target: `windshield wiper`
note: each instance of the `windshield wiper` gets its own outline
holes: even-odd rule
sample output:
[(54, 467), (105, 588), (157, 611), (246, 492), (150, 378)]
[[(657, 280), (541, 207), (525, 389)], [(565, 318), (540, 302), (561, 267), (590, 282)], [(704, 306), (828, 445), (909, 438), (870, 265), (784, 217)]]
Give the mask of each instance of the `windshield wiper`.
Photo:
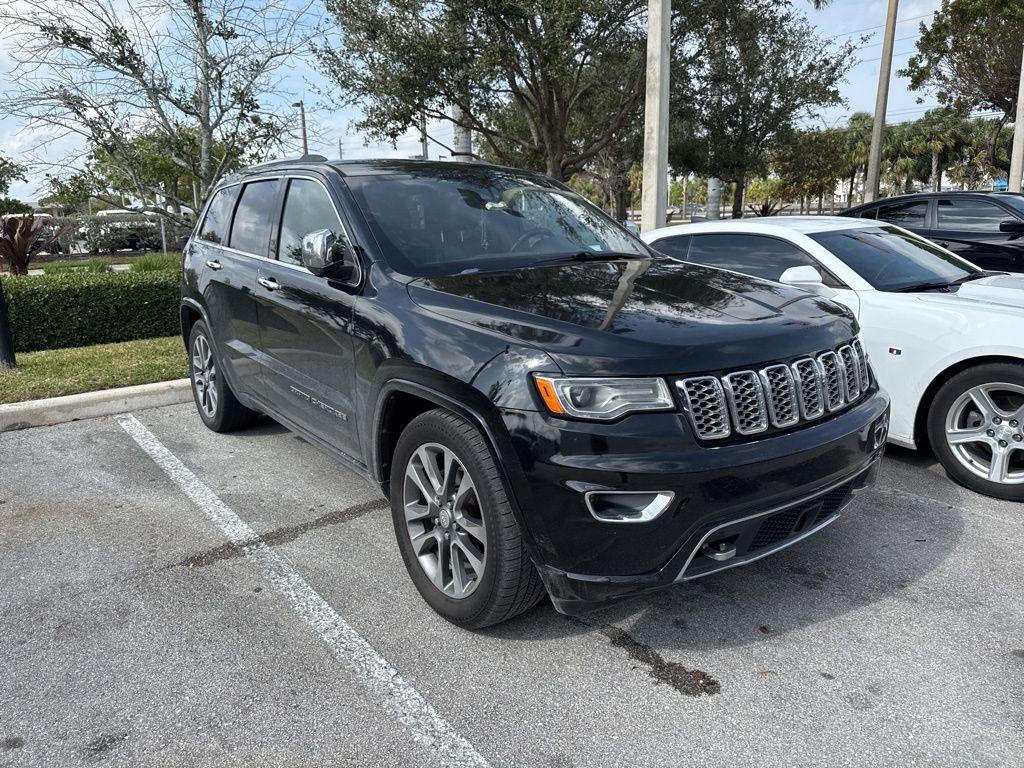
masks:
[(895, 290), (895, 292), (912, 292), (932, 290), (945, 289), (957, 284), (946, 281), (941, 282), (935, 282), (914, 284), (901, 288)]
[(978, 272), (976, 273), (971, 273), (954, 281), (950, 285), (960, 285), (967, 282), (984, 278), (990, 276), (987, 272)]
[(613, 251), (579, 251), (574, 253), (562, 254), (552, 257), (530, 262), (529, 266), (570, 261), (588, 262), (593, 261), (604, 261), (624, 259), (646, 259), (651, 257), (641, 254)]

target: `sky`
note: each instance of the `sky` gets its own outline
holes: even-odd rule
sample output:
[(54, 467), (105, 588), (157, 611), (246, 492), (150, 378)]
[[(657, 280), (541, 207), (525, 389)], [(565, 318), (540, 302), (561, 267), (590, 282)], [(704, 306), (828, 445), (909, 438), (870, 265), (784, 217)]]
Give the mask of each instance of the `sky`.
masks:
[[(872, 36), (858, 52), (859, 62), (849, 73), (839, 90), (848, 104), (825, 111), (819, 120), (804, 125), (842, 125), (851, 113), (857, 111), (873, 112), (887, 0), (834, 0), (824, 9), (815, 12), (809, 0), (794, 0), (798, 9), (804, 4), (807, 17), (823, 36), (839, 41), (866, 35)], [(359, 117), (358, 109), (341, 109), (324, 98), (324, 78), (306, 63), (298, 62), (284, 82), (283, 105), (302, 99), (306, 105), (310, 152), (336, 159), (340, 140), (344, 158), (419, 156), (420, 148), (418, 132), (412, 130), (399, 139), (396, 145), (367, 142), (350, 125)], [(909, 91), (907, 81), (895, 74), (905, 63), (914, 50), (920, 24), (928, 21), (942, 0), (901, 0), (895, 38), (893, 71), (888, 104), (888, 122), (898, 122), (919, 117), (937, 103), (930, 95)], [(12, 184), (10, 196), (34, 202), (43, 192), (44, 173), (54, 169), (41, 166), (38, 149), (40, 131), (8, 116), (0, 116), (0, 153), (30, 167), (29, 180)], [(84, 144), (71, 138), (52, 143), (44, 150), (47, 158), (65, 161), (68, 172), (84, 156)], [(452, 139), (451, 123), (431, 122), (427, 133), (449, 147)], [(0, 42), (0, 84), (10, 79), (10, 56)], [(432, 142), (429, 150), (431, 158), (447, 156), (447, 150)], [(296, 138), (291, 152), (298, 155), (300, 147)]]

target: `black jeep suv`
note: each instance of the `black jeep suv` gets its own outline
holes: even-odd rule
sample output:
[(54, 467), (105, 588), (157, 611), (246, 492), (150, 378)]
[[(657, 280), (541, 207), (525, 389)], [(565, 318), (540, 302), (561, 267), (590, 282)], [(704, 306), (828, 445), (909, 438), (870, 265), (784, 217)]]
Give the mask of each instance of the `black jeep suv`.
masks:
[(683, 264), (661, 257), (570, 189), (541, 175), (478, 164), (389, 161), (334, 162), (308, 157), (251, 168), (226, 180), (214, 191), (185, 250), (181, 318), (199, 416), (214, 431), (237, 429), (264, 412), (372, 480), (390, 499), (398, 543), (412, 580), (426, 601), (448, 620), (472, 629), (501, 621), (533, 606), (547, 591), (558, 610), (569, 613), (762, 558), (823, 528), (874, 476), (885, 444), (889, 400), (876, 386), (847, 310), (807, 292), (725, 271)]

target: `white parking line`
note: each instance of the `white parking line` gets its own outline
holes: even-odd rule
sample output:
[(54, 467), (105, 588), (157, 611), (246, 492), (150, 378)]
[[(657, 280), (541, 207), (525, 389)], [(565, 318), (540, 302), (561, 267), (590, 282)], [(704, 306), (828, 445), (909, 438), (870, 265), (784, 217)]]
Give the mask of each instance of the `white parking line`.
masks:
[(383, 657), (346, 622), (303, 578), (286, 559), (272, 549), (207, 486), (178, 459), (132, 414), (117, 416), (118, 423), (154, 461), (234, 544), (242, 548), (246, 556), (261, 569), (274, 587), (287, 601), (295, 613), (313, 629), (329, 647), (333, 653), (400, 723), (408, 729), (416, 742), (435, 754), (438, 765), (448, 767), (477, 766), (484, 768), (489, 765), (486, 759), (444, 719), (442, 715)]

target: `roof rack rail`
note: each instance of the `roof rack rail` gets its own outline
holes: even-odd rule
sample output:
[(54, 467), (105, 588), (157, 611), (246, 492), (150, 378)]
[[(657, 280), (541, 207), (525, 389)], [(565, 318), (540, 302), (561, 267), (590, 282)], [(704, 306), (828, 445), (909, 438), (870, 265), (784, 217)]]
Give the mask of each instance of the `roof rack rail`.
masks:
[(277, 166), (302, 162), (328, 162), (327, 158), (318, 154), (308, 154), (295, 158), (285, 158), (269, 161), (244, 168), (242, 172), (253, 170), (260, 170)]

